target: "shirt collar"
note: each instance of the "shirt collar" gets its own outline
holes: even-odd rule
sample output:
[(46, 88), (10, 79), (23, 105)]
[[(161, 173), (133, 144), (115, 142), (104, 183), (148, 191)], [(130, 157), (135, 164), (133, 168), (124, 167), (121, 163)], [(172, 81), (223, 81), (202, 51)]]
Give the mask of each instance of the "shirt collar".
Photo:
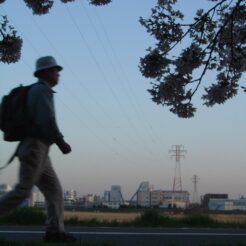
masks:
[(43, 83), (45, 85), (50, 89), (52, 93), (56, 93), (52, 88), (45, 80), (40, 78), (38, 81), (39, 83)]

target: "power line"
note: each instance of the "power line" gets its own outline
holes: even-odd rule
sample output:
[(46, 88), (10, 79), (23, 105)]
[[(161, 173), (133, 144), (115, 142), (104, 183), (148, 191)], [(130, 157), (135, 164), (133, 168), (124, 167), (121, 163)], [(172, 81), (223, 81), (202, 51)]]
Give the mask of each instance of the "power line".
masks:
[[(99, 42), (102, 47), (105, 54), (112, 68), (118, 79), (122, 81), (123, 82), (122, 84), (120, 83), (125, 92), (127, 97), (128, 97), (129, 101), (134, 108), (135, 106), (133, 102), (132, 104), (132, 99), (130, 95), (127, 91), (124, 81), (118, 72), (116, 68), (116, 67), (112, 61), (112, 60), (105, 46), (103, 41), (102, 40), (98, 31), (87, 10), (84, 6), (81, 0), (80, 3), (88, 19), (91, 26), (94, 31)], [(136, 109), (135, 111), (137, 114), (138, 116), (138, 112)], [(123, 85), (125, 86), (122, 86)]]
[[(97, 39), (102, 47), (103, 50), (111, 66), (114, 73), (118, 79), (118, 81), (122, 81), (122, 83), (119, 83), (122, 87), (126, 94), (129, 100), (128, 100), (135, 112), (138, 117), (139, 120), (143, 126), (145, 125), (145, 120), (141, 119), (139, 112), (136, 107), (136, 105), (134, 102), (134, 100), (132, 100), (131, 93), (128, 92), (127, 87), (123, 78), (117, 70), (114, 62), (112, 62), (111, 58), (106, 48), (94, 23), (87, 10), (82, 3), (82, 1), (80, 1), (80, 3), (88, 19), (90, 24), (96, 35)], [(148, 127), (145, 127), (147, 130), (148, 131), (144, 131), (144, 135), (146, 135), (146, 137), (151, 139), (154, 144), (155, 142), (155, 140), (153, 138), (153, 134), (152, 134), (149, 132), (149, 137), (147, 137), (147, 133), (149, 130), (149, 128)], [(115, 57), (116, 57), (116, 55), (112, 47), (112, 45), (110, 45)], [(135, 132), (138, 136), (138, 138), (143, 138), (136, 133), (136, 129), (134, 126)], [(116, 60), (116, 64), (117, 62), (119, 66), (117, 67), (121, 67), (118, 60)], [(152, 151), (150, 150), (148, 150), (151, 155), (153, 155)], [(109, 44), (111, 43), (108, 37), (107, 39), (107, 40)], [(127, 115), (128, 121), (132, 121), (131, 120)], [(104, 31), (106, 32), (105, 28), (103, 26)], [(100, 22), (100, 23), (103, 27), (102, 22)], [(85, 39), (83, 36), (83, 40), (85, 40)], [(133, 124), (132, 122), (129, 123)], [(78, 25), (77, 26), (79, 29)]]
[[(103, 144), (101, 145), (105, 147), (105, 141), (98, 135), (86, 124), (84, 122), (80, 117), (80, 116), (73, 111), (70, 107), (66, 105), (63, 101), (59, 99), (65, 107), (79, 122), (83, 124), (88, 131), (97, 139), (98, 143)], [(118, 151), (114, 149), (115, 145), (113, 146), (111, 146), (108, 142), (107, 145), (107, 149), (112, 151), (109, 153), (115, 153), (113, 154), (118, 155), (122, 157), (129, 163), (133, 163), (136, 162), (128, 158), (128, 153), (127, 151), (127, 156), (124, 155), (119, 153)], [(117, 141), (118, 144), (125, 148), (126, 146), (121, 143)], [(129, 151), (131, 152), (130, 148)]]
[[(116, 52), (114, 50), (110, 40), (107, 34), (102, 21), (100, 21), (100, 23), (107, 39), (107, 43), (108, 43), (118, 65), (119, 66), (115, 66), (114, 62), (112, 62), (112, 60), (107, 50), (93, 21), (84, 5), (83, 6), (82, 0), (80, 0), (80, 3), (88, 19), (91, 26), (95, 33), (98, 40), (101, 45), (112, 68), (112, 69), (116, 76), (118, 80), (122, 82), (123, 83), (119, 83), (122, 87), (125, 92), (127, 97), (128, 97), (130, 103), (135, 112), (138, 117), (138, 118), (141, 123), (141, 124), (145, 125), (145, 121), (140, 115), (139, 111), (136, 106), (136, 101), (135, 99), (134, 101), (134, 96), (130, 93), (128, 92), (127, 87), (123, 78), (116, 68), (121, 66), (122, 74), (124, 74), (122, 67), (122, 66), (117, 58)], [(151, 139), (153, 143), (154, 141), (153, 136), (150, 132), (149, 137)], [(130, 91), (130, 92), (133, 91), (132, 87)], [(149, 130), (147, 126), (146, 128), (148, 130)], [(145, 134), (146, 136), (146, 132), (144, 132)], [(140, 110), (140, 105), (139, 108)]]
[[(97, 22), (101, 25), (101, 30), (103, 31), (111, 51), (118, 65), (119, 66), (117, 66), (125, 78), (124, 80), (122, 76), (118, 76), (123, 83), (124, 87), (126, 91), (129, 90), (128, 96), (130, 99), (132, 103), (133, 106), (134, 104), (135, 112), (137, 113), (138, 117), (145, 127), (149, 133), (150, 138), (155, 144), (155, 139), (158, 139), (161, 142), (158, 134), (154, 133), (153, 128), (149, 121), (145, 119), (146, 120), (143, 120), (144, 116), (144, 114), (141, 107), (139, 101), (138, 103), (137, 97), (134, 93), (134, 91), (131, 85), (132, 85), (131, 81), (130, 81), (120, 60), (113, 46), (106, 29), (103, 23), (103, 21), (97, 13), (96, 9), (95, 11), (95, 15), (99, 21)], [(80, 1), (80, 2), (87, 14), (88, 15), (86, 8), (82, 5), (82, 1)], [(128, 84), (126, 87), (125, 81), (127, 80)], [(114, 63), (112, 63), (114, 67), (115, 69)], [(153, 135), (155, 138), (154, 140)]]
[[(84, 36), (73, 16), (71, 12), (68, 7), (67, 5), (66, 7), (67, 11), (73, 23), (77, 30), (80, 35), (81, 38), (84, 43), (90, 54), (92, 59), (96, 65), (99, 71), (102, 75), (102, 77), (104, 81), (109, 89), (113, 97), (117, 103), (120, 109), (124, 114), (127, 119), (127, 120), (130, 125), (134, 130), (134, 132), (137, 136), (138, 139), (143, 138), (136, 132), (138, 132), (136, 127), (134, 125), (130, 117), (129, 117), (124, 109), (123, 105), (120, 102), (110, 84), (104, 72), (101, 67), (100, 63), (97, 60), (89, 45)], [(147, 150), (152, 156), (153, 154), (150, 150)], [(133, 140), (135, 141), (134, 138)]]

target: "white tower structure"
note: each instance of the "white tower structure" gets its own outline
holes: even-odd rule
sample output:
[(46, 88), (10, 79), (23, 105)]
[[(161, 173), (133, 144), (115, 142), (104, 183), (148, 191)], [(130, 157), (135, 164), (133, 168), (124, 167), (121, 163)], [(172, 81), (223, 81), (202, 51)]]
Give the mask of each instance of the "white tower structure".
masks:
[(194, 204), (198, 204), (199, 203), (198, 192), (197, 188), (198, 180), (199, 180), (198, 175), (194, 174), (196, 175), (193, 175), (192, 180), (194, 187), (192, 199), (192, 201)]

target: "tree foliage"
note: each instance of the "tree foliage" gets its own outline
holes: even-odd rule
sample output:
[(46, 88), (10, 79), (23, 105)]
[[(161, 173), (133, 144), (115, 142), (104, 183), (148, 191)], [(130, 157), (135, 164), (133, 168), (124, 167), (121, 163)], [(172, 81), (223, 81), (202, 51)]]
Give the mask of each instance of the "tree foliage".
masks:
[(8, 20), (6, 16), (3, 16), (1, 21), (0, 22), (0, 36), (2, 36), (2, 38), (0, 41), (0, 61), (1, 61), (5, 63), (12, 63), (17, 62), (20, 58), (21, 55), (22, 39), (18, 36), (16, 31), (13, 27), (8, 24)]
[[(205, 87), (205, 93), (202, 97), (206, 106), (210, 106), (223, 103), (237, 94), (242, 73), (246, 71), (246, 0), (207, 0), (214, 3), (212, 8), (206, 11), (202, 9), (197, 10), (196, 14), (192, 23), (187, 24), (183, 22), (184, 15), (181, 11), (175, 9), (176, 0), (158, 0), (157, 6), (152, 9), (152, 13), (149, 19), (140, 18), (140, 23), (146, 28), (147, 32), (157, 40), (155, 47), (148, 48), (145, 57), (141, 58), (139, 67), (142, 75), (155, 80), (152, 84), (152, 88), (148, 90), (152, 97), (152, 99), (155, 103), (168, 106), (172, 112), (183, 118), (189, 118), (193, 116), (196, 110), (192, 102), (193, 97), (201, 85), (205, 74), (210, 70), (216, 72), (216, 79), (207, 87)], [(178, 51), (180, 47), (184, 47), (184, 40), (189, 38), (189, 45), (180, 51)]]
[[(0, 16), (0, 62), (7, 63), (14, 63), (18, 61), (20, 59), (21, 55), (21, 50), (23, 41), (21, 37), (17, 35), (17, 32), (9, 23), (7, 16)], [(54, 3), (54, 0), (23, 0), (27, 7), (31, 9), (34, 15), (42, 15), (47, 14), (52, 7)], [(88, 0), (90, 4), (97, 6), (109, 4), (112, 0)], [(74, 0), (59, 0), (63, 3), (66, 3), (76, 1)], [(0, 0), (0, 4), (4, 3), (7, 0)]]

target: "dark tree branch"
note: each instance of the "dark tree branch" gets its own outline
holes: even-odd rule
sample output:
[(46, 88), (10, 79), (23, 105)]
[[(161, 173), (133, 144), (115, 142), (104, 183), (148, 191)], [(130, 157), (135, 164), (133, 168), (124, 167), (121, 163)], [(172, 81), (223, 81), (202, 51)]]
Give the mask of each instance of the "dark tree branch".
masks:
[(5, 37), (5, 35), (2, 30), (1, 28), (0, 31), (0, 32), (3, 37)]
[(176, 47), (190, 32), (195, 25), (199, 23), (202, 19), (210, 14), (210, 12), (215, 11), (217, 7), (221, 5), (228, 0), (222, 0), (218, 3), (204, 14), (195, 22), (189, 25), (190, 26), (189, 28), (176, 43), (167, 51), (164, 53), (166, 54), (168, 53)]
[[(206, 73), (208, 66), (210, 62), (210, 60), (212, 56), (212, 54), (217, 43), (217, 39), (219, 35), (226, 26), (227, 25), (229, 21), (233, 19), (233, 16), (235, 12), (239, 6), (240, 4), (243, 0), (238, 0), (238, 1), (233, 10), (232, 11), (232, 12), (224, 23), (220, 28), (216, 34), (212, 42), (212, 46), (209, 53), (209, 56), (206, 62), (205, 66), (201, 75), (199, 79), (197, 79), (198, 83), (195, 89), (193, 92), (192, 92), (190, 101), (191, 100), (193, 96), (196, 92), (200, 86), (202, 79)], [(211, 45), (210, 43), (207, 48)]]

